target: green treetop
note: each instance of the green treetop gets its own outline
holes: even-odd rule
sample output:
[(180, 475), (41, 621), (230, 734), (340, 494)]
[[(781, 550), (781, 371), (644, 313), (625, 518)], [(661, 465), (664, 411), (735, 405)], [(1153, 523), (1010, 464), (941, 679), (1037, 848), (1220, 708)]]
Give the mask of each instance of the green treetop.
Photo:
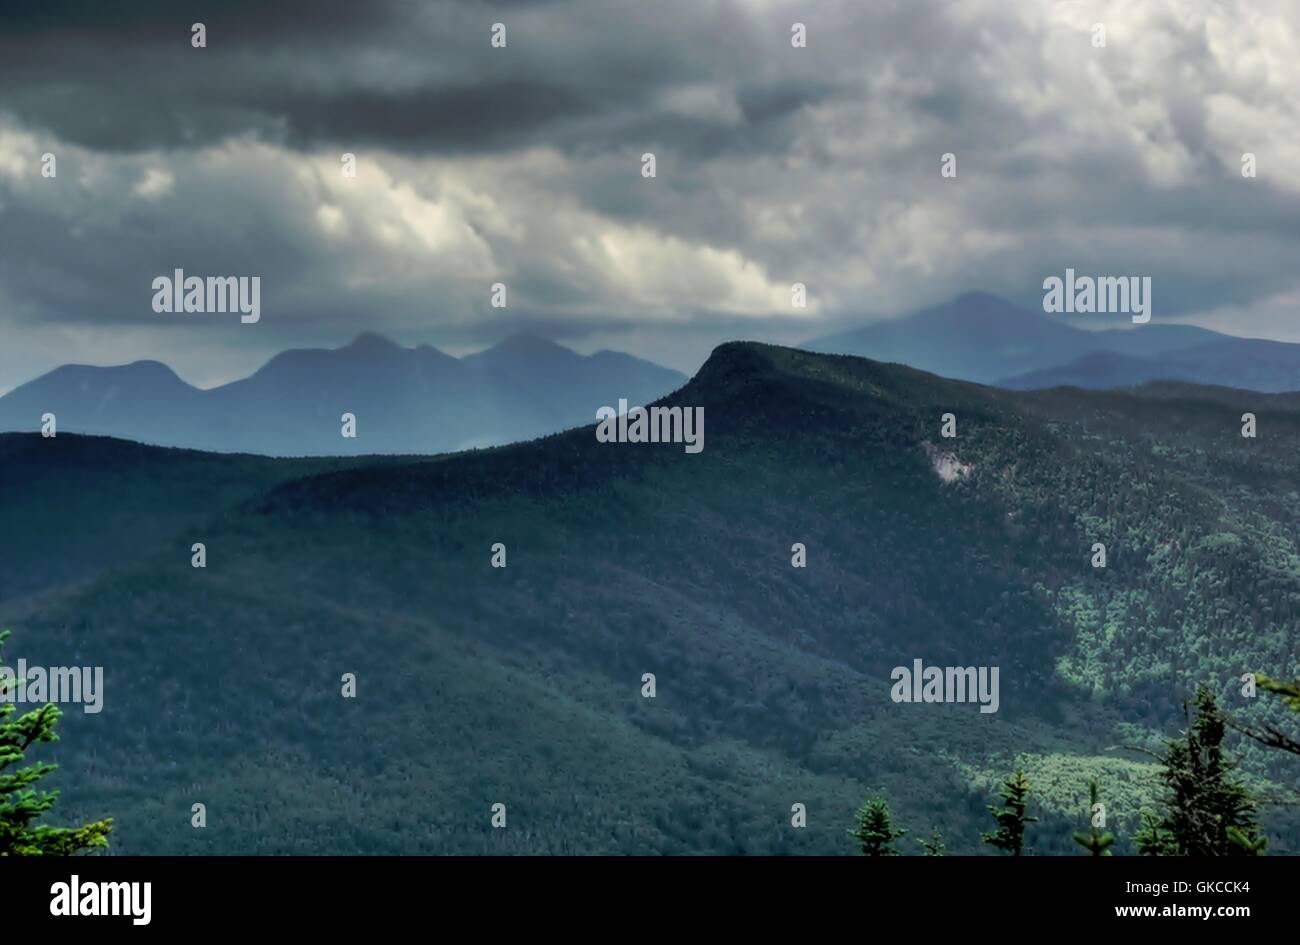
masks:
[[(15, 717), (17, 710), (12, 701), (0, 702), (0, 855), (71, 855), (80, 851), (106, 847), (112, 826), (111, 818), (74, 828), (65, 828), (34, 824), (56, 803), (58, 792), (38, 791), (32, 785), (55, 770), (58, 766), (48, 763), (37, 763), (15, 768), (23, 761), (27, 750), (36, 743), (58, 741), (56, 729), (62, 713), (56, 705), (48, 704)], [(22, 679), (9, 684), (0, 676), (0, 698), (14, 698), (7, 688), (24, 685)], [(0, 654), (9, 635), (9, 631), (0, 631)]]

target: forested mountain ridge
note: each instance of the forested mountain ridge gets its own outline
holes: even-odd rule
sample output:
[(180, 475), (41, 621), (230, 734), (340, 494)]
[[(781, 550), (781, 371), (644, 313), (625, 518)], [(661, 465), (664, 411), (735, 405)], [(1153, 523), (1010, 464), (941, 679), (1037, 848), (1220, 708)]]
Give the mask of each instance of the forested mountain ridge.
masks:
[[(96, 576), (1, 605), (36, 657), (102, 662), (109, 687), (101, 716), (68, 715), (60, 776), (75, 810), (116, 814), (120, 852), (852, 852), (846, 831), (865, 786), (886, 788), (901, 819), (921, 832), (938, 825), (956, 852), (976, 852), (990, 785), (1019, 762), (1043, 794), (1037, 852), (1066, 852), (1085, 805), (1087, 776), (1102, 779), (1116, 824), (1130, 827), (1151, 795), (1152, 766), (1109, 746), (1150, 742), (1181, 722), (1181, 700), (1197, 682), (1211, 682), (1234, 713), (1259, 712), (1235, 694), (1242, 672), (1295, 676), (1300, 589), (1295, 498), (1300, 412), (1261, 398), (1254, 440), (1240, 434), (1256, 394), (1004, 392), (863, 359), (736, 342), (719, 347), (695, 378), (661, 404), (705, 408), (705, 450), (693, 456), (676, 444), (598, 443), (590, 427), (493, 450), (271, 476), (218, 504), (165, 539), (143, 501), (131, 528), (149, 535), (151, 552)], [(902, 704), (890, 700), (890, 669), (919, 658), (930, 664), (1000, 667), (1000, 711), (986, 716), (970, 705)], [(45, 472), (34, 500), (57, 530), (63, 489), (103, 490), (118, 444), (105, 443), (92, 466), (69, 460)], [(1241, 745), (1254, 777), (1295, 784), (1284, 760)], [(1276, 809), (1265, 814), (1275, 853), (1297, 851), (1297, 824)], [(6, 465), (12, 486), (31, 482), (22, 465), (55, 442), (20, 436), (23, 457)], [(194, 799), (223, 814), (202, 832), (188, 826)], [(510, 809), (510, 829), (493, 831), (488, 808), (499, 801)], [(207, 543), (207, 569), (191, 568), (191, 542)], [(808, 805), (808, 828), (789, 827), (794, 802)], [(356, 674), (358, 698), (340, 698), (339, 677)], [(175, 452), (149, 449), (137, 477)], [(508, 566), (491, 567), (494, 544), (506, 546)], [(12, 516), (19, 490), (8, 488), (0, 512)], [(794, 544), (806, 547), (807, 567), (791, 567)], [(642, 697), (644, 674), (655, 674), (656, 698)], [(1106, 544), (1106, 567), (1093, 568), (1095, 543)]]

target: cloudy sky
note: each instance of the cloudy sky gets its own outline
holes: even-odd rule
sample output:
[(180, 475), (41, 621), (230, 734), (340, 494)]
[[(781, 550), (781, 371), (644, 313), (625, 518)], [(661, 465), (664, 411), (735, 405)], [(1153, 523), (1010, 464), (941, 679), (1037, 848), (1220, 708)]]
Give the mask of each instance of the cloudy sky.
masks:
[[(802, 0), (561, 0), (522, 2), (175, 0), (19, 4), (0, 19), (0, 392), (65, 361), (106, 364), (156, 357), (201, 387), (242, 375), (285, 346), (338, 346), (365, 329), (461, 354), (527, 327), (584, 351), (616, 347), (691, 372), (720, 340), (753, 337), (789, 343), (929, 305), (977, 288), (1040, 308), (1043, 279), (1070, 266), (1083, 273), (1152, 276), (1155, 321), (1192, 321), (1235, 334), (1300, 340), (1300, 7), (1292, 0)], [(260, 275), (263, 319), (253, 326), (223, 314), (155, 314), (151, 281), (180, 267), (191, 275)], [(493, 282), (509, 287), (505, 310), (489, 305)], [(807, 284), (808, 307), (791, 307), (791, 283)], [(1256, 154), (1258, 177), (1242, 178), (1242, 153)], [(957, 156), (957, 178), (940, 177), (943, 153)], [(207, 48), (191, 47), (192, 23), (205, 23)], [(656, 154), (657, 177), (641, 176), (642, 153)], [(57, 178), (41, 177), (42, 154), (56, 155)], [(807, 48), (791, 46), (793, 23), (806, 24)], [(357, 155), (356, 178), (342, 176), (342, 153)], [(506, 25), (506, 48), (489, 44), (496, 22)]]

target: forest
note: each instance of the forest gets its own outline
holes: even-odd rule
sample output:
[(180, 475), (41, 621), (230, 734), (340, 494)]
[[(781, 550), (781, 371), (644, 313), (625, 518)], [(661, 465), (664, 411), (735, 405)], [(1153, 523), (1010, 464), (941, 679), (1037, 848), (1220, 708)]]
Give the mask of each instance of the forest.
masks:
[[(591, 425), (523, 444), (443, 456), (289, 460), (152, 448), (105, 438), (0, 436), (0, 623), (14, 631), (4, 659), (104, 667), (104, 711), (62, 717), (59, 741), (32, 750), (60, 796), (53, 823), (112, 823), (113, 853), (855, 853), (863, 799), (881, 799), (908, 837), (902, 852), (924, 853), (918, 838), (941, 837), (947, 855), (1006, 851), (980, 837), (1017, 829), (1008, 783), (1025, 778), (1024, 853), (1080, 855), (1095, 782), (1116, 856), (1165, 848), (1179, 809), (1170, 764), (1210, 697), (1225, 721), (1216, 766), (1232, 765), (1210, 807), (1220, 812), (1248, 796), (1241, 839), (1277, 856), (1300, 851), (1296, 755), (1266, 743), (1269, 731), (1295, 737), (1287, 700), (1244, 677), (1287, 683), (1299, 677), (1300, 557), (1297, 547), (1300, 409), (1280, 398), (1185, 385), (1110, 392), (996, 390), (862, 359), (738, 342), (719, 347), (694, 379), (659, 404), (706, 410), (709, 446), (690, 456), (675, 444), (600, 444)], [(999, 667), (999, 710), (891, 700), (891, 669), (919, 659), (926, 665)], [(938, 474), (924, 443), (940, 443), (970, 472), (950, 480)], [(1257, 437), (1240, 435), (1245, 411), (1257, 414)], [(206, 568), (192, 567), (192, 543), (206, 544)], [(494, 804), (508, 810), (508, 827), (492, 826)], [(653, 699), (641, 694), (644, 673), (657, 678)], [(955, 437), (942, 436), (943, 414), (955, 416)], [(206, 806), (206, 826), (191, 825), (196, 803)]]

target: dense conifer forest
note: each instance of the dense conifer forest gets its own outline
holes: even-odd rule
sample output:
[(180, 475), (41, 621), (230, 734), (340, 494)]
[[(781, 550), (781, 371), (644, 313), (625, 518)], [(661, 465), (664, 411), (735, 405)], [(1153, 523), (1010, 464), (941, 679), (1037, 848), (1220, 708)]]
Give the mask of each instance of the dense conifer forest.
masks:
[[(996, 390), (867, 360), (735, 342), (718, 348), (694, 379), (663, 402), (705, 408), (707, 446), (598, 444), (590, 426), (519, 445), (447, 456), (290, 460), (196, 453), (65, 434), (0, 436), (0, 623), (14, 630), (5, 659), (105, 667), (104, 711), (91, 715), (66, 706), (58, 741), (31, 753), (61, 766), (45, 783), (62, 791), (56, 823), (114, 821), (110, 847), (117, 853), (856, 853), (871, 843), (901, 852), (1068, 854), (1153, 852), (1202, 799), (1178, 795), (1188, 736), (1213, 708), (1224, 765), (1214, 810), (1237, 806), (1235, 850), (1263, 837), (1268, 855), (1300, 853), (1300, 756), (1262, 744), (1241, 730), (1296, 732), (1296, 716), (1274, 690), (1247, 695), (1247, 674), (1300, 678), (1300, 407), (1292, 398), (1161, 384), (1118, 392)], [(1000, 667), (1000, 708), (892, 701), (889, 671), (919, 658), (936, 665)], [(1104, 830), (1090, 824), (1093, 783), (1107, 812)], [(1017, 840), (1017, 778), (1027, 785), (1024, 832)], [(191, 827), (192, 804), (206, 805), (207, 827)], [(192, 567), (193, 543), (205, 544), (206, 568)], [(1241, 436), (1245, 412), (1256, 415), (1257, 436)], [(507, 829), (491, 826), (496, 803), (506, 808)], [(807, 826), (792, 827), (793, 805), (804, 805)], [(342, 695), (344, 674), (355, 675), (355, 699)], [(792, 567), (794, 545), (805, 546), (806, 567)], [(943, 414), (954, 416), (956, 437), (942, 436)], [(499, 542), (507, 566), (491, 566)]]

